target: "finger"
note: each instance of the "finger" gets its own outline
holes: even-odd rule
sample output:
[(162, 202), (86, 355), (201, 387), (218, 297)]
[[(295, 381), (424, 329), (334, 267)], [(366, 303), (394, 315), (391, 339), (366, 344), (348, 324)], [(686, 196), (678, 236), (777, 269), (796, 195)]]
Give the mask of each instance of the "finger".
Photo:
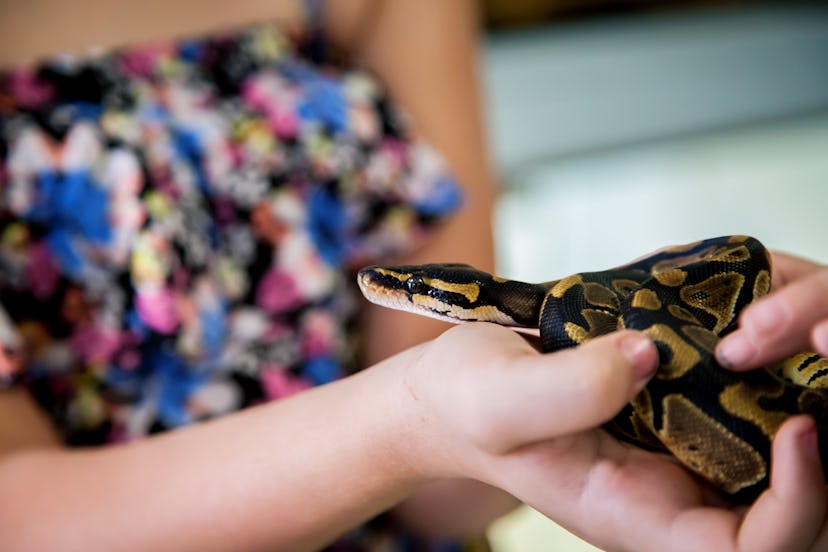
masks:
[(791, 419), (782, 425), (773, 443), (771, 477), (771, 486), (760, 497), (746, 515), (739, 531), (737, 550), (746, 551), (786, 551), (810, 550), (822, 530), (827, 510), (825, 484), (817, 443), (817, 432), (813, 420), (803, 415)]
[(716, 353), (719, 362), (725, 366), (736, 369), (750, 369), (808, 349), (811, 330), (815, 325), (828, 318), (828, 269), (823, 268), (787, 286), (747, 307), (740, 317), (739, 329), (725, 337), (717, 346)]
[(821, 321), (815, 325), (811, 332), (811, 343), (815, 351), (828, 358), (828, 319)]
[[(502, 399), (489, 406), (495, 410), (491, 414), (496, 423), (491, 430), (510, 437), (505, 446), (520, 445), (569, 434), (597, 426), (609, 420), (645, 385), (656, 369), (658, 356), (653, 342), (638, 332), (624, 331), (595, 339), (580, 347), (544, 355), (522, 355), (499, 375), (503, 381), (498, 383), (509, 394), (501, 393)], [(520, 408), (515, 408), (515, 397), (520, 397)]]
[(795, 281), (805, 277), (819, 269), (821, 265), (800, 257), (780, 252), (772, 252), (772, 289), (776, 290), (789, 284)]

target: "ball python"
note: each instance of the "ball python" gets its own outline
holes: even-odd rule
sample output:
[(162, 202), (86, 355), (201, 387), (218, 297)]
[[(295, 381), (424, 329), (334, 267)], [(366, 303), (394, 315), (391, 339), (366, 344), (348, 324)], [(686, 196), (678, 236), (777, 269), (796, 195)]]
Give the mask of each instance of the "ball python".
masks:
[(552, 281), (534, 284), (501, 278), (462, 264), (431, 264), (412, 266), (369, 266), (358, 273), (358, 285), (367, 299), (378, 304), (454, 322), (478, 320), (539, 330), (541, 348), (545, 353), (579, 345), (594, 337), (621, 329), (641, 330), (655, 342), (659, 355), (659, 369), (648, 384), (605, 428), (618, 437), (643, 449), (670, 454), (686, 467), (714, 485), (735, 503), (750, 503), (768, 486), (771, 440), (783, 420), (802, 412), (816, 418), (822, 455), (828, 457), (828, 360), (808, 351), (758, 370), (740, 373), (723, 369), (717, 362), (713, 351), (720, 338), (736, 328), (738, 314), (743, 308), (769, 291), (771, 282), (770, 255), (757, 239), (745, 236), (723, 236), (664, 249), (643, 258), (606, 271), (580, 273)]

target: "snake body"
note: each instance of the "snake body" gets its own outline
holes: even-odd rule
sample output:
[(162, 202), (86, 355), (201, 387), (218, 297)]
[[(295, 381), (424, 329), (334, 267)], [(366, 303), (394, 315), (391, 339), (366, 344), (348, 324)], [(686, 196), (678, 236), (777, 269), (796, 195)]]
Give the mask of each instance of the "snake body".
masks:
[(456, 322), (479, 320), (517, 327), (538, 328), (542, 351), (549, 352), (579, 345), (594, 337), (624, 328), (642, 331), (657, 344), (660, 366), (651, 381), (606, 427), (612, 434), (642, 448), (671, 454), (687, 468), (703, 477), (736, 503), (752, 502), (769, 484), (771, 441), (781, 423), (792, 415), (807, 413), (816, 419), (823, 458), (828, 454), (828, 401), (828, 359), (807, 351), (760, 370), (741, 373), (723, 369), (712, 354), (719, 339), (735, 328), (740, 310), (770, 290), (770, 256), (759, 240), (744, 236), (724, 236), (668, 248), (639, 260), (605, 271), (580, 273), (557, 280), (535, 284), (500, 278), (463, 264), (445, 264), (388, 267), (374, 266), (361, 270), (357, 279), (364, 296), (377, 304)]

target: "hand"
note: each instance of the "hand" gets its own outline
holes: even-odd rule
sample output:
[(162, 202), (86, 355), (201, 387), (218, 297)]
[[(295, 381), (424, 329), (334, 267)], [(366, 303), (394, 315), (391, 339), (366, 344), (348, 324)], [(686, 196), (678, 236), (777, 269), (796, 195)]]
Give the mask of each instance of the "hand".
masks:
[(646, 382), (656, 365), (656, 350), (646, 338), (633, 332), (620, 332), (597, 339), (577, 349), (542, 355), (516, 334), (491, 324), (468, 324), (451, 330), (421, 350), (419, 359), (407, 369), (404, 382), (420, 421), (413, 434), (426, 442), (425, 448), (412, 447), (410, 453), (436, 477), (459, 475), (477, 478), (507, 491), (589, 541), (608, 550), (660, 551), (664, 550), (803, 551), (828, 547), (828, 531), (825, 527), (826, 494), (812, 420), (800, 416), (784, 423), (774, 443), (771, 486), (749, 510), (730, 507), (707, 486), (667, 458), (623, 445), (595, 426), (609, 420)]
[(504, 485), (510, 485), (515, 495), (584, 539), (607, 551), (664, 552), (693, 552), (704, 550), (723, 552), (814, 552), (828, 549), (828, 530), (826, 526), (826, 492), (816, 446), (816, 435), (813, 422), (804, 416), (787, 421), (779, 431), (773, 447), (771, 486), (748, 510), (729, 506), (709, 487), (669, 460), (644, 451), (623, 446), (603, 432), (593, 431), (534, 445), (507, 455), (492, 464), (493, 475)]
[(772, 256), (772, 278), (773, 286), (771, 293), (746, 308), (741, 314), (738, 329), (722, 339), (717, 348), (717, 357), (721, 364), (733, 369), (752, 369), (811, 348), (824, 356), (828, 356), (828, 267), (797, 257), (775, 252)]
[(635, 331), (618, 332), (592, 341), (585, 346), (552, 354), (541, 354), (525, 339), (511, 330), (490, 323), (473, 323), (454, 327), (421, 348), (417, 359), (407, 363), (403, 384), (416, 409), (413, 417), (421, 422), (416, 430), (416, 439), (427, 439), (426, 463), (439, 472), (444, 465), (455, 465), (456, 471), (442, 472), (439, 476), (466, 476), (470, 464), (456, 465), (458, 460), (505, 453), (548, 438), (567, 435), (599, 425), (609, 420), (645, 385), (656, 369), (657, 353), (651, 341)]

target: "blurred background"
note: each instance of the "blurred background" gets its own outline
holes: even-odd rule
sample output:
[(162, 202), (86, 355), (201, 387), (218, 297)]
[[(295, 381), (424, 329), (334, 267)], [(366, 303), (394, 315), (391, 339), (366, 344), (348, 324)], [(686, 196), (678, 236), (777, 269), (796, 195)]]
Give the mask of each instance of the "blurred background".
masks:
[[(625, 262), (655, 248), (725, 234), (752, 234), (767, 245), (828, 263), (828, 2), (601, 0), (480, 0), (485, 19), (484, 75), (491, 146), (503, 191), (497, 214), (496, 235), (501, 275), (538, 282), (581, 271), (602, 269)], [(497, 552), (570, 551), (595, 550), (526, 507), (498, 523), (491, 534)]]

